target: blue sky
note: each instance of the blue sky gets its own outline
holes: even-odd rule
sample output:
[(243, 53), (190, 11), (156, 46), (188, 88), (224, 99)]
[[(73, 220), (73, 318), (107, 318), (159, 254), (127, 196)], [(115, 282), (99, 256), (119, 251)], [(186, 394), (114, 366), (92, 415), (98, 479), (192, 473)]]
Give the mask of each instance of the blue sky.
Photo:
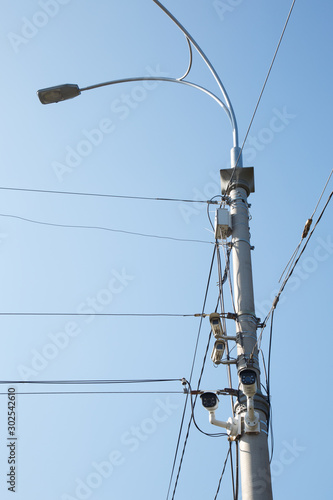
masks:
[[(23, 189), (204, 200), (220, 194), (219, 169), (228, 167), (232, 136), (227, 116), (213, 100), (197, 90), (167, 83), (137, 83), (92, 90), (70, 101), (43, 107), (35, 94), (38, 89), (63, 83), (76, 83), (82, 87), (119, 78), (155, 75), (179, 78), (188, 65), (188, 48), (183, 34), (151, 0), (95, 1), (64, 0), (4, 2), (1, 25), (1, 189), (0, 205), (0, 313), (66, 313), (90, 312), (90, 316), (43, 316), (1, 315), (0, 381), (36, 381), (106, 379), (189, 379), (200, 319), (192, 317), (100, 317), (92, 313), (201, 313), (214, 242), (205, 205), (19, 191)], [(15, 385), (17, 392), (98, 391), (134, 391), (138, 394), (87, 394), (17, 395), (16, 500), (47, 500), (130, 498), (166, 498), (185, 399), (180, 381), (126, 386), (95, 386)], [(244, 150), (244, 166), (254, 166), (256, 190), (250, 197), (253, 270), (257, 317), (264, 318), (279, 287), (279, 277), (299, 241), (305, 221), (313, 211), (332, 168), (330, 157), (332, 99), (331, 95), (332, 5), (327, 0), (319, 4), (297, 1)], [(332, 487), (325, 423), (332, 410), (327, 386), (332, 346), (331, 278), (333, 269), (332, 209), (329, 205), (281, 298), (275, 316), (271, 366), (274, 442), (272, 469), (274, 495), (312, 499), (320, 486), (322, 498), (328, 498)], [(165, 4), (186, 28), (208, 56), (224, 83), (234, 107), (242, 143), (290, 7), (291, 1), (236, 0), (215, 1), (165, 0)], [(192, 427), (174, 498), (214, 498), (228, 446), (226, 438), (208, 438)], [(0, 403), (0, 498), (12, 498), (5, 479), (8, 472), (7, 389), (14, 384), (4, 383)], [(196, 53), (188, 80), (219, 94), (214, 79)], [(205, 390), (228, 387), (226, 369), (214, 368), (208, 356), (201, 385)], [(195, 386), (201, 371), (210, 328), (204, 319), (192, 379)], [(218, 273), (214, 265), (205, 312), (216, 309)], [(197, 405), (196, 421), (207, 432), (215, 432), (209, 425), (207, 412)], [(229, 465), (218, 498), (232, 498)], [(230, 400), (222, 398), (217, 418), (226, 419), (231, 415)], [(177, 241), (116, 232), (124, 231), (206, 242)], [(331, 181), (315, 214), (319, 214), (333, 186)], [(267, 361), (269, 331), (265, 330), (262, 346)], [(190, 416), (189, 407), (184, 418), (186, 427)], [(231, 336), (235, 325), (229, 322), (228, 331)], [(36, 224), (21, 218), (55, 225)]]

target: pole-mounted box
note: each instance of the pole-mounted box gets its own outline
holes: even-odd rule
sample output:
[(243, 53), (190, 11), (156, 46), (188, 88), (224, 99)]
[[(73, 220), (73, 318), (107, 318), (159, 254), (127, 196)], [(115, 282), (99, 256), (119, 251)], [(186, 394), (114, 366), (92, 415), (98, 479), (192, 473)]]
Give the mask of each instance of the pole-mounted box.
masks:
[(229, 236), (231, 235), (232, 229), (231, 219), (231, 215), (228, 209), (226, 208), (219, 208), (216, 210), (215, 219), (215, 239), (225, 239)]

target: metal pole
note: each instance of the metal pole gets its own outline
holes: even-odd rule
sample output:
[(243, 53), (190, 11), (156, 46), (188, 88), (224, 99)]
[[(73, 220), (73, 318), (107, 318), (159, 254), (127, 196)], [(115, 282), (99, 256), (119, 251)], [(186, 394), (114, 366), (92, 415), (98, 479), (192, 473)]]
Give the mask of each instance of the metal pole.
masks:
[(246, 413), (246, 398), (243, 394), (235, 406), (235, 412), (242, 417), (242, 431), (239, 442), (242, 500), (272, 500), (272, 493), (268, 446), (267, 424), (269, 408), (267, 398), (261, 393), (259, 361), (256, 346), (257, 337), (256, 332), (258, 321), (255, 314), (254, 297), (252, 275), (251, 252), (252, 248), (250, 241), (248, 204), (247, 199), (250, 193), (254, 191), (254, 183), (253, 168), (244, 168), (239, 167), (232, 169), (226, 169), (221, 171), (222, 192), (229, 195), (231, 203), (232, 234), (233, 293), (235, 310), (237, 317), (236, 325), (237, 335), (237, 364), (238, 376), (244, 368), (256, 371), (257, 378), (257, 392), (254, 398), (254, 410), (259, 413), (260, 427), (260, 433), (247, 432), (244, 423), (244, 417)]

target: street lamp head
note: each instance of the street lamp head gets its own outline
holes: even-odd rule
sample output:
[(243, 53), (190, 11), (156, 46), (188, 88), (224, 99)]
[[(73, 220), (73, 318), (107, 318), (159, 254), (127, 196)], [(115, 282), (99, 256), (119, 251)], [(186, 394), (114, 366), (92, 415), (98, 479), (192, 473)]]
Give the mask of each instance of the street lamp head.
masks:
[(77, 84), (64, 84), (61, 85), (43, 89), (37, 91), (37, 94), (42, 104), (48, 104), (66, 100), (79, 96), (81, 92)]

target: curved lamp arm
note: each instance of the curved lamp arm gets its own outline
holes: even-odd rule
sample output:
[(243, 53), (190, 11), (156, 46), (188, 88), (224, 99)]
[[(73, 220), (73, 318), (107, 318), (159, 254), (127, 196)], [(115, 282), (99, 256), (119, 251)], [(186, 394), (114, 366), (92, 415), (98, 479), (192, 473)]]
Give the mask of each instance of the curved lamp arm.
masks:
[(38, 96), (42, 104), (47, 104), (59, 102), (73, 98), (81, 94), (81, 92), (106, 86), (139, 81), (158, 81), (176, 83), (186, 85), (197, 89), (203, 92), (215, 100), (225, 111), (232, 122), (230, 112), (225, 103), (214, 94), (208, 90), (194, 83), (178, 79), (163, 77), (134, 77), (130, 78), (120, 79), (102, 83), (96, 84), (82, 88), (80, 88), (75, 84), (66, 84), (43, 89), (37, 91)]
[(230, 100), (226, 90), (222, 83), (222, 82), (215, 69), (203, 51), (190, 34), (178, 20), (171, 13), (159, 0), (153, 0), (154, 3), (163, 10), (163, 11), (179, 28), (193, 45), (196, 49), (204, 61), (211, 72), (219, 87), (225, 100), (230, 114), (229, 115), (233, 129), (233, 144), (235, 148), (238, 148), (238, 128), (236, 119), (234, 111)]

